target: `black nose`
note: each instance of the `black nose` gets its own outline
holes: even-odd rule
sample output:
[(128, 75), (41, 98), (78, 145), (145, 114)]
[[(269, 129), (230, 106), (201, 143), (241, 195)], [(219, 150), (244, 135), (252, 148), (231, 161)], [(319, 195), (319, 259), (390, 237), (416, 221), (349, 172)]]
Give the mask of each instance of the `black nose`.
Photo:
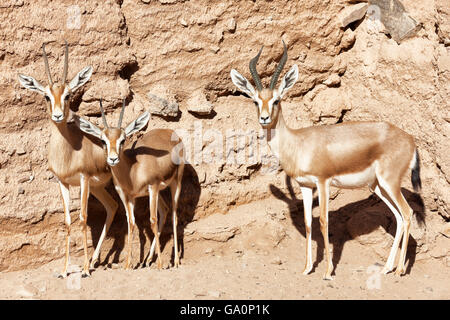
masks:
[(269, 116), (265, 117), (262, 117), (261, 115), (261, 120), (265, 121), (269, 119)]

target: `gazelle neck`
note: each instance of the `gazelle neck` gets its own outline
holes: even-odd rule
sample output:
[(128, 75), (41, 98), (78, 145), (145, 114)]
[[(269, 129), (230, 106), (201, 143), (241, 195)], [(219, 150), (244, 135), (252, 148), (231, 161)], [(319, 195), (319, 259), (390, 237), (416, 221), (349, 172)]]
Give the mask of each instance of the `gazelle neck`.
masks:
[(119, 156), (120, 160), (118, 164), (114, 166), (110, 166), (113, 177), (116, 182), (117, 183), (121, 185), (126, 185), (126, 188), (129, 189), (131, 188), (132, 182), (130, 178), (130, 175), (132, 167), (132, 161), (128, 155), (126, 154), (124, 150), (121, 150)]
[(272, 152), (278, 157), (279, 153), (277, 149), (279, 145), (280, 141), (284, 140), (287, 137), (285, 136), (290, 134), (291, 130), (287, 125), (283, 116), (282, 112), (282, 108), (281, 104), (278, 106), (279, 110), (274, 120), (274, 124), (270, 127), (265, 130), (265, 136), (268, 143), (270, 147)]
[(282, 169), (288, 174), (292, 173), (292, 169), (290, 165), (294, 160), (301, 156), (302, 145), (301, 140), (298, 135), (296, 136), (291, 128), (289, 128), (283, 116), (281, 105), (279, 105), (279, 111), (274, 121), (274, 125), (269, 129), (265, 131), (265, 134), (267, 142), (273, 155), (277, 158)]

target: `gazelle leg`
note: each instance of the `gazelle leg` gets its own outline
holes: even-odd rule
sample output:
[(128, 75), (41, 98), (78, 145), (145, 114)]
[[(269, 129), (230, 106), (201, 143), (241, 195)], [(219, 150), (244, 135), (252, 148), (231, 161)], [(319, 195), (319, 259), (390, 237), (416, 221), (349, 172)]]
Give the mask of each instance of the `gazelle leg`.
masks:
[(311, 233), (312, 213), (312, 209), (313, 189), (305, 187), (301, 187), (302, 197), (303, 195), (304, 216), (306, 235), (306, 262), (305, 267), (302, 274), (307, 275), (311, 271), (312, 267), (312, 258), (311, 237)]
[(403, 238), (401, 250), (396, 271), (396, 275), (400, 275), (404, 274), (406, 270), (405, 267), (405, 261), (408, 243), (409, 238), (410, 226), (411, 216), (413, 215), (413, 211), (406, 201), (402, 194), (400, 188), (397, 193), (397, 202), (401, 212), (404, 221), (403, 228), (404, 228), (403, 233)]
[(87, 241), (88, 243), (87, 234), (87, 209), (89, 194), (89, 179), (83, 175), (81, 175), (80, 181), (81, 193), (81, 197), (80, 220), (82, 224), (83, 235), (84, 253), (84, 263), (82, 273), (82, 277), (90, 276), (89, 265), (88, 248)]
[(125, 211), (127, 212), (128, 230), (127, 242), (128, 252), (125, 267), (126, 270), (130, 269), (130, 265), (133, 266), (132, 263), (132, 249), (133, 233), (135, 225), (134, 208), (134, 201), (130, 200), (128, 200), (126, 206), (127, 210)]
[(106, 218), (104, 226), (98, 242), (95, 250), (91, 260), (91, 268), (94, 268), (95, 264), (98, 260), (102, 244), (107, 234), (112, 222), (113, 221), (118, 208), (118, 204), (104, 188), (105, 187), (99, 187), (95, 188), (91, 188), (91, 192), (102, 204), (106, 210)]
[(69, 206), (70, 198), (69, 185), (58, 181), (59, 183), (60, 190), (63, 203), (65, 222), (67, 232), (66, 236), (65, 255), (64, 267), (60, 275), (60, 277), (64, 278), (67, 277), (67, 270), (69, 262), (70, 240), (70, 235), (71, 231), (70, 228), (71, 224), (71, 220)]
[[(169, 208), (166, 203), (162, 195), (159, 199), (158, 204), (158, 209), (159, 217), (160, 217), (158, 229), (159, 231), (159, 235), (161, 234), (166, 221), (167, 213), (169, 210)], [(147, 261), (147, 266), (149, 266), (153, 258), (155, 250), (156, 244), (156, 237), (154, 237), (152, 241), (152, 242), (149, 255)]]
[(127, 240), (126, 247), (127, 245), (127, 251), (128, 251), (126, 260), (125, 265), (125, 269), (128, 270), (130, 266), (130, 262), (132, 257), (132, 237), (135, 223), (134, 212), (134, 200), (129, 200), (127, 196), (125, 194), (120, 186), (116, 185), (115, 187), (121, 199), (124, 206), (126, 212), (128, 229)]
[(405, 268), (404, 263), (406, 255), (407, 247), (409, 236), (410, 225), (410, 221), (413, 211), (408, 204), (404, 198), (401, 192), (400, 185), (400, 180), (393, 180), (397, 182), (393, 182), (389, 183), (388, 180), (383, 178), (377, 172), (377, 178), (381, 187), (386, 191), (400, 212), (403, 219), (403, 238), (402, 245), (397, 267), (395, 274), (397, 275), (401, 275), (405, 272)]
[(377, 185), (374, 190), (378, 197), (380, 197), (393, 213), (395, 217), (396, 221), (396, 231), (394, 241), (390, 251), (389, 256), (385, 265), (382, 271), (383, 274), (386, 274), (392, 271), (397, 253), (400, 241), (402, 237), (403, 220), (400, 214), (391, 199), (387, 196), (383, 195), (379, 185)]
[(149, 188), (149, 198), (150, 216), (150, 220), (152, 231), (156, 240), (156, 247), (157, 257), (158, 269), (162, 269), (161, 252), (159, 237), (157, 208), (159, 191), (157, 185), (149, 185), (148, 190)]
[(323, 279), (327, 280), (332, 280), (331, 274), (333, 270), (333, 265), (330, 251), (328, 231), (328, 211), (329, 189), (329, 180), (324, 181), (319, 181), (317, 184), (319, 194), (320, 216), (320, 226), (324, 241), (324, 244), (327, 262), (327, 269)]
[(183, 170), (183, 166), (180, 166), (177, 170), (177, 176), (176, 180), (174, 180), (170, 186), (171, 190), (172, 202), (172, 216), (173, 228), (174, 250), (174, 266), (177, 267), (179, 266), (179, 255), (178, 248), (177, 225), (177, 212), (178, 202), (181, 190), (181, 185)]

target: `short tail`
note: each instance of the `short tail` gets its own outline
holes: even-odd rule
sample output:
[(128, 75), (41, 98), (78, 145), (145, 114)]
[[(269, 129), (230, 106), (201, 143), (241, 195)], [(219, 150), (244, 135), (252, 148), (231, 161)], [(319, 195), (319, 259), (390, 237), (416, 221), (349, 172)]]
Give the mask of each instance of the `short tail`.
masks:
[(422, 186), (420, 176), (420, 160), (418, 151), (416, 148), (415, 153), (415, 161), (414, 165), (412, 169), (411, 176), (411, 182), (414, 189), (414, 191), (418, 192), (421, 190)]

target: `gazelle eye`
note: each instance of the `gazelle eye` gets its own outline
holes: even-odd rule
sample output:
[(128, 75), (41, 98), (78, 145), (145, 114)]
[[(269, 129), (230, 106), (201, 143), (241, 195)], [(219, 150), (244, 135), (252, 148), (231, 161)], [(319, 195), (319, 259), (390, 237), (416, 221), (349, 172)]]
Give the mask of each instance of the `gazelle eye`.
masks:
[(65, 101), (69, 100), (70, 96), (71, 95), (67, 94), (64, 99)]
[(47, 102), (50, 102), (50, 98), (46, 95), (45, 94), (45, 98)]
[(278, 104), (280, 100), (278, 99), (274, 101), (273, 104), (274, 105), (278, 105)]
[(254, 101), (255, 106), (258, 107), (259, 105), (257, 101)]

